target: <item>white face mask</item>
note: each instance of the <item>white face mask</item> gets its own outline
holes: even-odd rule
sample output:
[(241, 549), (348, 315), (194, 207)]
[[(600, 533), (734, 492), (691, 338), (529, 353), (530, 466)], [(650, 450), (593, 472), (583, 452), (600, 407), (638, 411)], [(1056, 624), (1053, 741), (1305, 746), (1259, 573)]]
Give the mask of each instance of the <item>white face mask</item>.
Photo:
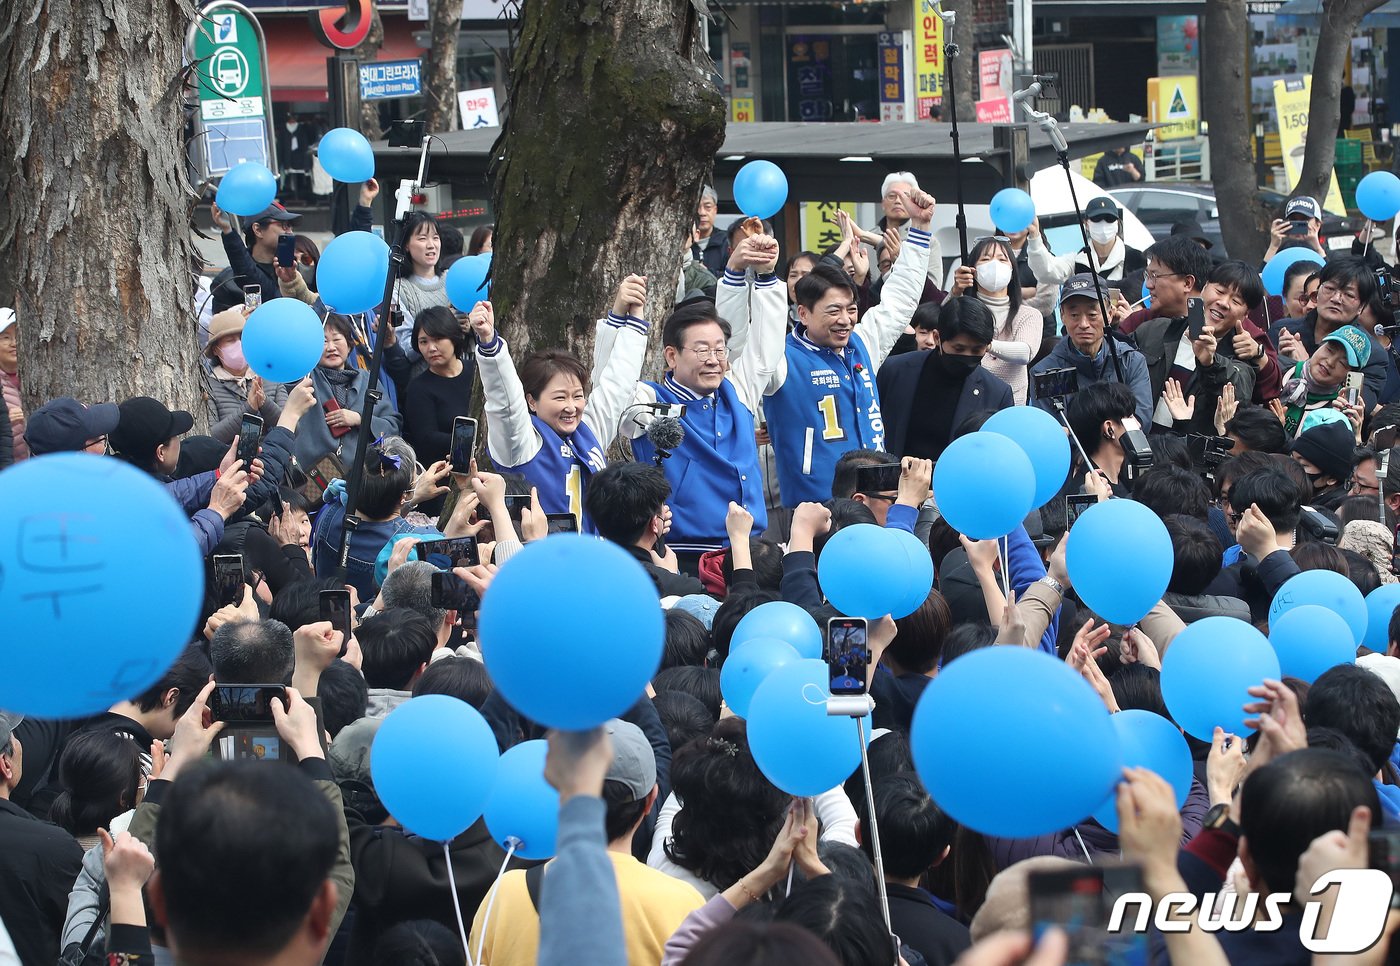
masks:
[(1012, 266), (999, 260), (980, 263), (976, 268), (976, 276), (978, 287), (987, 292), (992, 293), (1001, 291), (1007, 287), (1012, 277)]
[(1100, 244), (1106, 244), (1118, 237), (1118, 222), (1107, 222), (1089, 221), (1088, 231), (1092, 240)]

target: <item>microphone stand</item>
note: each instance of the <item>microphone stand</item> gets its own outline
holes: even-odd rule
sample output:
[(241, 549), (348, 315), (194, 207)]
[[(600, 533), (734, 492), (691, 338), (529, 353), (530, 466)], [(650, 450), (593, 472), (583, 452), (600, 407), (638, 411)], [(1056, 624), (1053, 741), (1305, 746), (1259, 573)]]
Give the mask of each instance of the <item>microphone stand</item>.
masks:
[(355, 515), (360, 494), (367, 451), (373, 437), (372, 412), (383, 393), (377, 388), (382, 371), (387, 338), (393, 338), (394, 310), (400, 269), (406, 258), (405, 246), (407, 241), (404, 224), (406, 215), (413, 205), (413, 197), (426, 180), (430, 139), (426, 134), (422, 140), (417, 178), (413, 181), (403, 180), (395, 194), (397, 201), (394, 219), (397, 228), (390, 254), (381, 313), (377, 318), (378, 332), (374, 342), (369, 368), (368, 390), (361, 406), (355, 457), (347, 471), (345, 507), (342, 537), (338, 557), (338, 574), (343, 579), (346, 574), (351, 538), (359, 523)]
[(955, 165), (955, 186), (957, 198), (957, 211), (955, 222), (959, 238), (961, 265), (968, 265), (968, 247), (963, 184), (962, 159), (960, 148), (960, 135), (958, 123), (953, 62), (960, 54), (960, 46), (952, 40), (956, 11), (943, 12), (940, 2), (934, 2), (935, 10), (943, 22), (945, 33), (944, 51), (946, 68), (947, 104), (951, 126), (951, 135)]
[(1116, 346), (1116, 340), (1110, 331), (1110, 319), (1107, 302), (1095, 263), (1096, 257), (1079, 202), (1069, 163), (1067, 142), (1059, 128), (1056, 120), (1050, 113), (1035, 110), (1030, 102), (1043, 91), (1042, 82), (1037, 74), (1029, 88), (1014, 92), (1013, 99), (1021, 102), (1029, 118), (1047, 134), (1055, 149), (1058, 162), (1064, 170), (1080, 230), (1084, 248), (1089, 257), (1090, 274), (1093, 281), (1096, 299), (1099, 304), (1104, 324), (1104, 337), (1107, 342), (1118, 382), (1124, 383), (1122, 368)]

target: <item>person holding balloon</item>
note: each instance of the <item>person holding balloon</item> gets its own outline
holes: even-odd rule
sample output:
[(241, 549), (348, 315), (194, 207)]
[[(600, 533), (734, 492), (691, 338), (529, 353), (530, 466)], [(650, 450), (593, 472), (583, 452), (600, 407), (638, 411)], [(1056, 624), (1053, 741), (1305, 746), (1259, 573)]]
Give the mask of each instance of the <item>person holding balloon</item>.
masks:
[(499, 470), (519, 472), (537, 489), (540, 505), (545, 513), (573, 513), (584, 531), (593, 532), (583, 508), (583, 495), (589, 478), (607, 465), (606, 453), (641, 373), (649, 326), (639, 315), (647, 300), (647, 279), (631, 274), (620, 284), (611, 314), (599, 323), (598, 341), (610, 343), (606, 359), (595, 360), (592, 392), (587, 391), (591, 376), (580, 359), (562, 349), (531, 353), (518, 371), (505, 340), (497, 333), (491, 302), (478, 302), (468, 317), (476, 336), (476, 357), (489, 415), (488, 451)]
[(773, 372), (764, 387), (764, 407), (775, 452), (784, 506), (829, 499), (835, 464), (842, 453), (855, 448), (884, 450), (887, 430), (874, 377), (917, 309), (927, 271), (934, 198), (918, 190), (903, 195), (903, 205), (911, 213), (909, 234), (882, 292), (882, 302), (859, 319), (856, 288), (845, 273), (820, 264), (796, 284), (799, 324), (787, 335), (786, 312), (773, 312), (756, 302), (753, 306), (755, 348), (761, 358), (776, 360)]
[(982, 358), (981, 365), (1010, 387), (1016, 405), (1026, 405), (1028, 390), (1027, 368), (1039, 346), (1043, 321), (1042, 314), (1022, 302), (1022, 288), (1017, 277), (1017, 262), (1008, 240), (1000, 237), (987, 237), (979, 240), (969, 254), (970, 265), (959, 267), (955, 277), (955, 285), (961, 294), (976, 298), (990, 308), (994, 323), (993, 339)]

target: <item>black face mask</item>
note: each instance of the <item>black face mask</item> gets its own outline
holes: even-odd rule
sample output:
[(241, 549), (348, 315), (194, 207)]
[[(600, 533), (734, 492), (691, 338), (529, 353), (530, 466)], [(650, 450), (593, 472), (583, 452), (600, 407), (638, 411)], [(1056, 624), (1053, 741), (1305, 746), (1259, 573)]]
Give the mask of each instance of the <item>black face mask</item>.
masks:
[(965, 380), (981, 363), (981, 357), (965, 355), (952, 355), (943, 352), (940, 347), (933, 351), (931, 362), (937, 367), (939, 372), (948, 377), (959, 380)]

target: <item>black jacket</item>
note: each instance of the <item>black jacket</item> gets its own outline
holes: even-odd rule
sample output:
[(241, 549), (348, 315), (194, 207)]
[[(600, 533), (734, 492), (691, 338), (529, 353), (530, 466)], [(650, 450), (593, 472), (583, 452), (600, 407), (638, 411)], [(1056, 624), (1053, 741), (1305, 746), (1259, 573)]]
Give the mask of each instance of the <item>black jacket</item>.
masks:
[(1261, 562), (1242, 554), (1240, 561), (1223, 569), (1220, 574), (1206, 589), (1206, 595), (1238, 598), (1249, 606), (1252, 622), (1257, 623), (1266, 619), (1275, 594), (1286, 581), (1301, 571), (1288, 550), (1280, 550), (1270, 554)]
[(13, 464), (13, 430), (8, 413), (7, 404), (0, 397), (0, 471)]
[(919, 952), (930, 966), (944, 966), (953, 962), (971, 946), (969, 929), (936, 907), (927, 893), (919, 889), (890, 882), (886, 883), (892, 929), (901, 941)]
[(648, 551), (633, 546), (624, 548), (642, 565), (655, 584), (661, 597), (706, 594), (707, 590), (699, 580), (686, 574), (677, 574), (656, 565)]
[[(930, 357), (929, 352), (913, 352), (887, 359), (878, 371), (877, 380), (881, 410), (886, 428), (886, 451), (896, 457), (903, 457), (906, 437), (913, 416), (914, 402), (923, 368)], [(968, 416), (979, 410), (1002, 410), (1015, 404), (1009, 385), (979, 365), (967, 378), (953, 416), (952, 427), (954, 433)]]
[(72, 836), (55, 825), (40, 821), (12, 802), (0, 798), (0, 916), (9, 932), (21, 964), (50, 964), (56, 962), (59, 952), (59, 937), (66, 915), (69, 895), (81, 868), (83, 850)]

